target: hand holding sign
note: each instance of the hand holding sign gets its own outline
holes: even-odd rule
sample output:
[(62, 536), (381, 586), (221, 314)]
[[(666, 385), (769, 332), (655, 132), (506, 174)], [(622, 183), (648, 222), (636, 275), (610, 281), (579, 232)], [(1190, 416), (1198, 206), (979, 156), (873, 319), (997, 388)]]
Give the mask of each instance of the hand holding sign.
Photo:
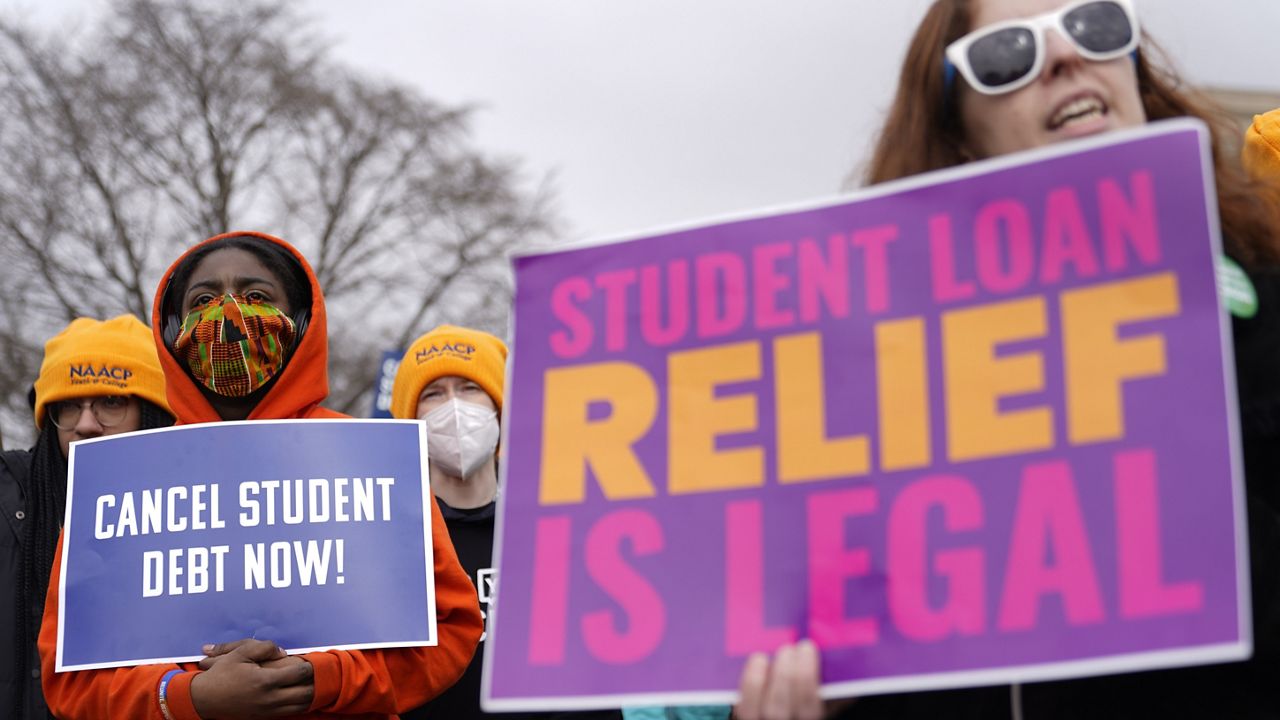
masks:
[(767, 654), (756, 653), (749, 657), (744, 668), (740, 684), (740, 701), (734, 708), (733, 716), (739, 720), (777, 720), (781, 719), (816, 720), (824, 717), (824, 706), (818, 694), (818, 687), (820, 675), (818, 649), (810, 640), (779, 648), (771, 664)]
[(191, 684), (192, 701), (201, 717), (210, 718), (237, 717), (268, 717), (294, 715), (305, 712), (310, 706), (314, 695), (313, 667), (300, 657), (290, 657), (272, 641), (245, 639), (214, 646), (208, 650), (211, 656), (200, 662), (200, 668), (208, 670), (194, 677)]

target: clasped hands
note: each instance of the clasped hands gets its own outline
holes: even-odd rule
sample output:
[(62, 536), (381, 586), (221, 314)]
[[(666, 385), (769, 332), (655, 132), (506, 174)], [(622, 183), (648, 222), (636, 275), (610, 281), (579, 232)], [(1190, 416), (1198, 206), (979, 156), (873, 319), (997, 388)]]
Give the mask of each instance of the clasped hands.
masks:
[(202, 672), (192, 679), (190, 692), (195, 711), (205, 720), (229, 720), (243, 718), (276, 717), (302, 714), (308, 710), (314, 697), (313, 666), (301, 656), (290, 656), (274, 642), (266, 640), (243, 639), (234, 642), (205, 645), (202, 649), (206, 656), (198, 663)]

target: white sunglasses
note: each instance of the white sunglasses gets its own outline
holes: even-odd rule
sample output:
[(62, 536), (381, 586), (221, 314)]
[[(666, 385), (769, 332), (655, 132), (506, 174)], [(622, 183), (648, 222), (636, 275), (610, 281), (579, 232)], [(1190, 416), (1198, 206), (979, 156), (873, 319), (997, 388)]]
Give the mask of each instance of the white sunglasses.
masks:
[(957, 70), (974, 89), (983, 94), (996, 95), (1015, 91), (1032, 82), (1042, 70), (1046, 53), (1045, 29), (1053, 28), (1070, 43), (1082, 57), (1092, 61), (1106, 61), (1132, 53), (1138, 47), (1140, 32), (1136, 13), (1131, 0), (1081, 0), (1064, 6), (1054, 11), (1033, 17), (996, 23), (976, 30), (950, 44), (945, 51), (947, 87), (951, 85)]

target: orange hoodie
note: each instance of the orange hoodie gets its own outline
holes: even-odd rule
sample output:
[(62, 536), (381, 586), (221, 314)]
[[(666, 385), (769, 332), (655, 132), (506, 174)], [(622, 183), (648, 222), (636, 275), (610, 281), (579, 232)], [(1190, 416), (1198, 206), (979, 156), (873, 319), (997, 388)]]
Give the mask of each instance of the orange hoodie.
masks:
[[(383, 720), (420, 705), (452, 685), (467, 667), (475, 651), (483, 626), (473, 586), (459, 563), (442, 517), (433, 497), (431, 507), (438, 646), (375, 650), (334, 650), (303, 655), (314, 668), (314, 700), (304, 718), (356, 717)], [(294, 256), (310, 280), (312, 301), (309, 324), (299, 344), (275, 384), (250, 414), (249, 419), (328, 418), (346, 416), (318, 406), (328, 394), (326, 318), (321, 290), (309, 264), (293, 247), (276, 237), (252, 232), (236, 232), (217, 236), (192, 247), (170, 267), (161, 280), (153, 306), (152, 325), (166, 379), (167, 397), (180, 425), (222, 420), (165, 345), (161, 334), (164, 290), (175, 270), (194, 250), (227, 236), (253, 236), (277, 244)], [(168, 707), (175, 720), (200, 720), (190, 697), (191, 680), (200, 672), (195, 664), (168, 664), (54, 673), (58, 615), (58, 582), (50, 583), (39, 641), (44, 693), (53, 715), (68, 720), (111, 718), (163, 718), (156, 696), (160, 679), (169, 670), (179, 668), (189, 671), (175, 676), (166, 689)], [(59, 577), (62, 547), (59, 541), (51, 577)]]

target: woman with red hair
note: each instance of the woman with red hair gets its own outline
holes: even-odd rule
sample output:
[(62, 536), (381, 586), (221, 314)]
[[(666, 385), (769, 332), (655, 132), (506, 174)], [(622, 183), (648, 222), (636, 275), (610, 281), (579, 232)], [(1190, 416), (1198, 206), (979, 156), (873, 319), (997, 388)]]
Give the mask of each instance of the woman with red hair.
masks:
[(1225, 139), (1236, 132), (1210, 105), (1154, 60), (1155, 46), (1141, 34), (1132, 0), (935, 0), (912, 37), (894, 98), (865, 179), (874, 184), (1174, 117), (1198, 117), (1210, 126), (1218, 201), (1226, 253), (1245, 269), (1256, 291), (1259, 306), (1254, 316), (1232, 318), (1248, 503), (1253, 601), (1254, 658), (1247, 662), (1042, 683), (877, 696), (858, 699), (838, 712), (818, 699), (818, 653), (810, 642), (782, 649), (771, 662), (763, 656), (751, 657), (743, 673), (738, 718), (815, 718), (835, 712), (849, 718), (930, 717), (967, 718), (1280, 717), (1280, 699), (1274, 679), (1280, 676), (1280, 451), (1280, 292), (1276, 267), (1280, 257), (1280, 204), (1275, 189), (1247, 176)]

